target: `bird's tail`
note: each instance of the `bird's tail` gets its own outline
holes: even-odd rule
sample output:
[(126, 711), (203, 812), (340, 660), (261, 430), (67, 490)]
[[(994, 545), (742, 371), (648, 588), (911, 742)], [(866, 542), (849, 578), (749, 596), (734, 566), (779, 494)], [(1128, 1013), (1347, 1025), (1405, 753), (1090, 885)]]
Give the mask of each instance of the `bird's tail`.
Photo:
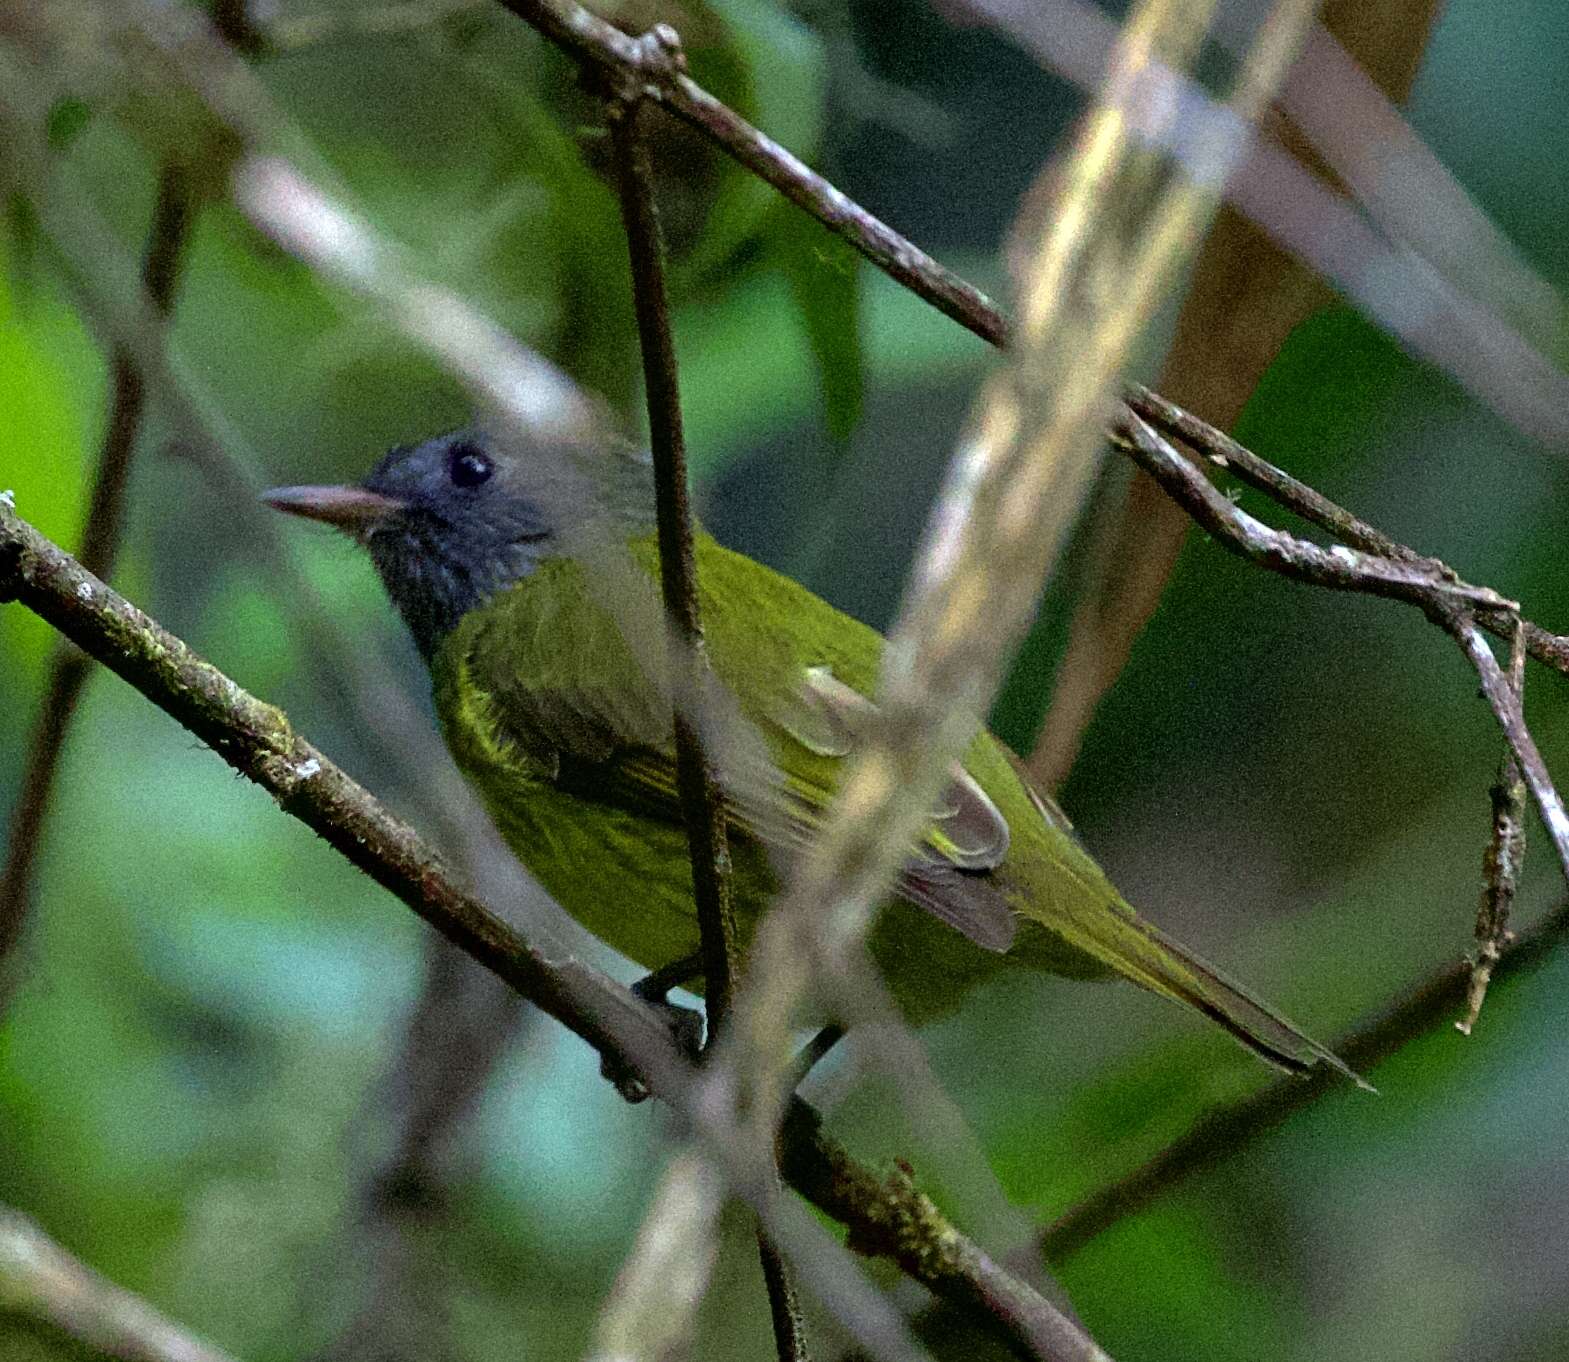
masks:
[(1118, 969), (1151, 991), (1189, 1006), (1213, 1020), (1249, 1049), (1280, 1069), (1301, 1075), (1321, 1063), (1341, 1073), (1367, 1091), (1375, 1090), (1338, 1056), (1183, 945), (1170, 938), (1142, 918), (1122, 919), (1157, 949), (1139, 951), (1135, 961), (1121, 960)]

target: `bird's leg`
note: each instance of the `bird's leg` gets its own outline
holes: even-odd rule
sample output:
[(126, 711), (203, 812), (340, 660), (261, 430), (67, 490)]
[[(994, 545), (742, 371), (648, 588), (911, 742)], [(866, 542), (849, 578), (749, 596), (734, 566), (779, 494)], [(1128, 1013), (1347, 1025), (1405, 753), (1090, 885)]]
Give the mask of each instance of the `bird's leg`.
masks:
[(701, 952), (693, 952), (652, 971), (631, 986), (631, 991), (644, 1001), (659, 1004), (664, 1004), (671, 989), (685, 984), (702, 975), (703, 969)]
[[(661, 1011), (674, 1039), (682, 1051), (694, 1057), (701, 1052), (704, 1033), (704, 1018), (699, 1011), (668, 1002), (669, 991), (702, 975), (702, 958), (700, 953), (692, 953), (659, 967), (631, 985), (631, 993)], [(630, 1103), (645, 1101), (649, 1093), (643, 1082), (614, 1060), (604, 1056), (601, 1062), (601, 1074), (614, 1084), (621, 1096)]]
[[(693, 953), (660, 966), (631, 985), (632, 994), (664, 1012), (671, 1032), (679, 1047), (694, 1057), (701, 1053), (705, 1022), (700, 1012), (667, 1001), (669, 991), (702, 976), (702, 955)], [(820, 1029), (800, 1050), (793, 1061), (790, 1091), (794, 1090), (845, 1035), (844, 1027), (830, 1023)], [(606, 1056), (601, 1063), (601, 1074), (614, 1084), (622, 1097), (633, 1104), (650, 1096), (646, 1087), (637, 1077)]]

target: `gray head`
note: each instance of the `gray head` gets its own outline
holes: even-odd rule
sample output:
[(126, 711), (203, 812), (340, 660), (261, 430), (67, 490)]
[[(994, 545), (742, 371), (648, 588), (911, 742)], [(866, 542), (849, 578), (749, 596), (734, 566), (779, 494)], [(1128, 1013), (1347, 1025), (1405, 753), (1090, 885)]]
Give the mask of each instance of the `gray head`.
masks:
[(477, 430), (467, 429), (389, 451), (361, 485), (276, 488), (263, 496), (275, 508), (330, 523), (349, 532), (366, 547), (389, 594), (427, 660), (465, 612), (532, 572), (543, 559), (566, 555), (574, 534), (605, 522), (625, 528), (652, 520), (651, 478), (646, 457), (628, 450), (572, 446), (534, 447), (514, 452)]

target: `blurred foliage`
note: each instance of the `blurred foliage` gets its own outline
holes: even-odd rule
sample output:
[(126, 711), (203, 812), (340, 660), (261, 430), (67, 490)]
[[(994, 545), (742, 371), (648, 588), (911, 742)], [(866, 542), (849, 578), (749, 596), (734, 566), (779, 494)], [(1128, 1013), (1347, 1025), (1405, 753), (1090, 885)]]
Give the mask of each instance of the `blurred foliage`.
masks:
[[(72, 732), (14, 1005), (0, 1025), (0, 1192), (82, 1256), (250, 1362), (308, 1357), (362, 1307), (375, 1246), (356, 1235), (355, 1198), (376, 1133), (363, 1128), (419, 987), (422, 928), (119, 682), (97, 679)], [(1455, 649), (1410, 610), (1287, 586), (1196, 539), (1089, 739), (1065, 798), (1089, 842), (1136, 903), (1325, 1036), (1468, 947), (1497, 737)], [(1529, 1359), (1563, 1355), (1569, 1299), (1563, 1274), (1569, 1058), (1561, 1039), (1567, 963), (1496, 990), (1473, 1039), (1437, 1032), (1373, 1074), (1383, 1096), (1343, 1092), (1088, 1247), (1060, 1273), (1080, 1315), (1119, 1359)], [(888, 620), (933, 487), (987, 356), (982, 344), (901, 292), (683, 127), (659, 144), (690, 439), (712, 528), (876, 624)], [(596, 102), (570, 65), (499, 9), (448, 6), (439, 21), (378, 34), (329, 25), (314, 44), (252, 61), (271, 115), (378, 227), (638, 425), (637, 366), (623, 246)], [(901, 0), (790, 8), (771, 0), (621, 6), (629, 27), (664, 17), (681, 30), (698, 79), (986, 288), (997, 286), (996, 239), (1075, 100), (994, 35)], [(451, 1358), (577, 1355), (658, 1177), (665, 1114), (618, 1101), (581, 1043), (539, 1024), (514, 1046), (470, 1122), (446, 1212), (408, 1230), (416, 1280)], [(0, 153), (8, 226), (0, 275), (0, 481), (25, 515), (65, 544), (76, 540), (105, 409), (105, 346), (89, 283), (135, 267), (163, 131), (156, 99), (128, 112), (106, 70), (114, 53), (60, 44), (35, 65), (19, 134), (47, 160)], [(1569, 623), (1560, 529), (1569, 513), (1563, 455), (1532, 448), (1348, 310), (1333, 309), (1296, 334), (1245, 416), (1240, 437), (1388, 531), (1512, 595), (1549, 627)], [(928, 1036), (935, 1064), (1011, 1199), (1044, 1220), (1148, 1155), (1202, 1110), (1267, 1078), (1223, 1037), (1135, 990), (1006, 978)], [(172, 328), (176, 363), (199, 407), (241, 437), (248, 477), (277, 483), (356, 478), (382, 448), (462, 421), (464, 395), (353, 301), (320, 284), (215, 199), (201, 210)], [(364, 736), (329, 723), (326, 691), (231, 509), (178, 450), (193, 434), (156, 402), (134, 478), (119, 586), (407, 809), (419, 792), (378, 769)], [(1508, 25), (1485, 0), (1452, 0), (1411, 104), (1414, 125), (1557, 287), (1568, 286), (1569, 123), (1546, 116), (1569, 73), (1569, 16), (1552, 0), (1512, 6)], [(425, 680), (359, 554), (292, 526), (286, 541), (357, 645), (421, 695)], [(0, 609), (0, 803), (9, 806), (51, 636), (32, 616)], [(735, 1215), (694, 1357), (765, 1356), (767, 1318), (742, 1219)], [(873, 1161), (927, 1153), (890, 1134), (886, 1103), (856, 1077), (853, 1053), (815, 1080), (843, 1137)], [(997, 714), (1003, 732), (1028, 743), (1059, 644), (1071, 560)], [(1533, 674), (1529, 713), (1552, 766), (1569, 772), (1569, 717), (1554, 679)], [(953, 1212), (999, 1252), (1020, 1229), (953, 1191)], [(70, 1350), (0, 1320), (0, 1357), (52, 1362)], [(1550, 858), (1534, 847), (1523, 914), (1560, 894)], [(278, 5), (280, 21), (349, 14), (303, 1)]]

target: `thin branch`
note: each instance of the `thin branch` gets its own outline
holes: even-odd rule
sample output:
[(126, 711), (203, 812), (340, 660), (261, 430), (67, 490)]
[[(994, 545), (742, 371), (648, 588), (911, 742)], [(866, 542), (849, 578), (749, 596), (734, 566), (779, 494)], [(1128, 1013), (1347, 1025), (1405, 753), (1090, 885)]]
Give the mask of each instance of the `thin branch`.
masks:
[[(695, 1074), (674, 1048), (661, 1021), (623, 987), (576, 961), (553, 962), (495, 913), (458, 887), (436, 853), (318, 749), (294, 732), (283, 712), (249, 694), (14, 514), (7, 497), (0, 495), (0, 601), (18, 599), (207, 744), (233, 768), (272, 794), (283, 810), (306, 825), (438, 931), (600, 1052), (639, 1075), (654, 1092), (682, 1112), (696, 1110)], [(932, 1292), (969, 1310), (1021, 1358), (1088, 1359), (1101, 1356), (1090, 1344), (1043, 1354), (1035, 1345), (1062, 1317), (1051, 1304), (991, 1262), (982, 1251), (915, 1191), (886, 1186), (821, 1131), (819, 1116), (798, 1099), (790, 1101), (779, 1164), (788, 1182), (822, 1210), (847, 1224), (858, 1251), (892, 1258)], [(831, 1239), (815, 1240), (814, 1288), (833, 1290), (829, 1275), (837, 1263)], [(724, 1168), (737, 1192), (766, 1205), (767, 1190), (743, 1180), (744, 1169), (732, 1158)], [(702, 1122), (692, 1127), (723, 1164), (730, 1146)], [(811, 1226), (779, 1209), (773, 1221), (800, 1239)]]
[(1488, 588), (1469, 585), (1433, 560), (1398, 561), (1342, 545), (1327, 549), (1266, 525), (1241, 510), (1207, 480), (1201, 469), (1180, 453), (1139, 416), (1128, 413), (1117, 423), (1114, 440), (1227, 549), (1261, 566), (1309, 584), (1388, 597), (1417, 606), (1457, 641), (1477, 672), (1481, 690), (1518, 761), (1526, 783), (1557, 852), (1565, 877), (1569, 881), (1569, 817), (1524, 718), (1522, 708), (1471, 612), (1477, 610), (1518, 615), (1518, 605)]
[(1326, 548), (1264, 524), (1238, 507), (1205, 477), (1202, 471), (1137, 415), (1124, 414), (1114, 429), (1114, 441), (1225, 548), (1253, 563), (1312, 585), (1388, 597), (1430, 610), (1459, 608), (1516, 611), (1516, 604), (1489, 588), (1465, 584), (1439, 565), (1424, 560), (1400, 561), (1345, 546)]
[[(643, 363), (655, 481), (657, 531), (663, 600), (672, 628), (669, 655), (673, 695), (693, 697), (703, 692), (707, 669), (701, 624), (676, 356), (670, 321), (664, 247), (644, 129), (648, 113), (644, 100), (608, 101)], [(706, 757), (688, 704), (676, 703), (673, 713), (678, 785), (691, 862), (708, 1017), (708, 1048), (728, 1023), (738, 969), (735, 916), (730, 893), (729, 859), (723, 802), (716, 774)], [(756, 1235), (780, 1362), (806, 1362), (804, 1324), (785, 1260), (760, 1226)], [(657, 45), (676, 63), (681, 59), (674, 31), (663, 25), (652, 28), (643, 41)]]
[(757, 1238), (761, 1266), (770, 1309), (770, 1317), (777, 1355), (781, 1362), (809, 1362), (810, 1354), (807, 1346), (804, 1316), (790, 1268), (779, 1248), (767, 1234), (759, 1230)]
[[(76, 648), (62, 643), (54, 652), (29, 747), (0, 876), (0, 972), (23, 936), (42, 836), (69, 727), (90, 668), (90, 660)], [(113, 351), (110, 408), (79, 552), (81, 564), (103, 580), (111, 577), (120, 546), (125, 496), (145, 404), (146, 388), (138, 362), (128, 347), (119, 344)], [(194, 204), (186, 173), (171, 160), (160, 171), (141, 271), (142, 285), (156, 317), (167, 317), (172, 307), (184, 247), (188, 239)], [(9, 989), (0, 975), (0, 1011)]]
[(1544, 760), (1526, 724), (1519, 696), (1513, 689), (1476, 622), (1452, 610), (1436, 619), (1450, 632), (1477, 671), (1481, 689), (1517, 761), (1524, 780), (1557, 853), (1563, 873), (1569, 879), (1569, 815), (1554, 785)]
[[(1455, 572), (1441, 561), (1394, 540), (1301, 481), (1268, 462), (1225, 433), (1146, 388), (1131, 384), (1124, 395), (1129, 407), (1158, 431), (1180, 440), (1210, 462), (1233, 473), (1241, 481), (1274, 499), (1277, 503), (1350, 546), (1395, 561), (1426, 565), (1436, 574), (1457, 580)], [(1569, 677), (1569, 636), (1555, 634), (1527, 620), (1518, 621), (1527, 653), (1534, 659)], [(1510, 641), (1515, 633), (1515, 614), (1480, 614), (1477, 622), (1496, 636)]]
[(198, 1338), (138, 1296), (113, 1283), (63, 1249), (29, 1218), (10, 1208), (0, 1207), (0, 1314), (12, 1314), (44, 1324), (97, 1353), (125, 1362), (232, 1362), (230, 1355)]
[[(1281, 1076), (1240, 1101), (1213, 1110), (1181, 1136), (1135, 1170), (1092, 1194), (1048, 1226), (1040, 1240), (1040, 1250), (1047, 1263), (1059, 1264), (1122, 1219), (1141, 1210), (1185, 1180), (1220, 1164), (1338, 1088), (1329, 1071), (1316, 1071), (1303, 1077)], [(1466, 1001), (1470, 980), (1470, 965), (1463, 961), (1433, 974), (1402, 999), (1335, 1041), (1332, 1049), (1358, 1072), (1367, 1073), (1408, 1044), (1447, 1022)], [(1540, 965), (1569, 935), (1569, 906), (1567, 902), (1524, 932), (1502, 951), (1492, 974), (1495, 982), (1518, 976)]]
[(1398, 561), (1430, 563), (1441, 575), (1449, 570), (1398, 543), (1304, 483), (1265, 460), (1222, 431), (1141, 385), (1129, 385), (1123, 396), (1131, 410), (1162, 433), (1180, 439), (1212, 463), (1270, 497), (1305, 520), (1325, 530), (1344, 543), (1374, 555)]
[[(689, 697), (701, 693), (706, 669), (699, 605), (676, 358), (665, 281), (663, 240), (654, 200), (653, 174), (644, 139), (645, 105), (637, 99), (627, 104), (609, 103), (644, 372), (654, 473), (661, 582), (665, 611), (673, 627), (669, 658), (672, 694)], [(678, 786), (692, 864), (710, 1033), (724, 1027), (732, 1000), (737, 960), (734, 913), (730, 898), (729, 859), (721, 792), (687, 705), (677, 703), (674, 718)], [(660, 25), (647, 36), (656, 42), (671, 31)]]
[[(1464, 1018), (1456, 1022), (1456, 1029), (1469, 1036), (1478, 1020), (1494, 969), (1512, 938), (1509, 922), (1520, 874), (1524, 866), (1526, 842), (1525, 814), (1526, 788), (1519, 762), (1512, 748), (1506, 743), (1496, 779), (1490, 790), (1491, 830), (1483, 867), (1483, 885), (1475, 926), (1476, 951), (1470, 962), (1471, 970)], [(1518, 630), (1511, 651), (1509, 686), (1517, 702), (1523, 702), (1524, 634)]]

